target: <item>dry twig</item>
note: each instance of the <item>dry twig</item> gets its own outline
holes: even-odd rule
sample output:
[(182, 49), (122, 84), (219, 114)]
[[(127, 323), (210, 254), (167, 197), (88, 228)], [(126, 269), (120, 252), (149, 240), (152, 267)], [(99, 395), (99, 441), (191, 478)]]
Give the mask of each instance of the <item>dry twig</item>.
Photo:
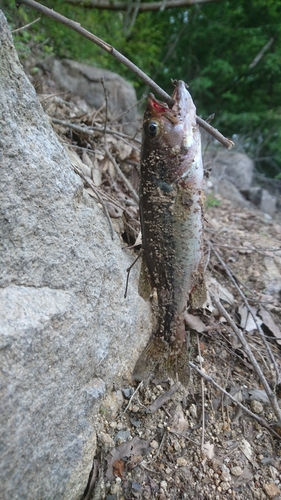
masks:
[(220, 301), (218, 301), (214, 295), (210, 294), (212, 299), (217, 307), (222, 316), (225, 318), (235, 334), (241, 343), (252, 365), (264, 388), (270, 402), (271, 406), (280, 425), (281, 425), (281, 412), (275, 393), (271, 389), (261, 369), (250, 348), (250, 347), (243, 334), (231, 318), (226, 310), (223, 306)]
[[(87, 30), (83, 28), (80, 24), (33, 0), (17, 0), (19, 5), (22, 4), (26, 5), (59, 22), (67, 26), (80, 34), (110, 54), (127, 67), (160, 96), (166, 101), (169, 106), (172, 106), (174, 102), (172, 98), (158, 85), (132, 62), (112, 46)], [(226, 147), (227, 149), (231, 149), (234, 145), (233, 141), (225, 137), (216, 129), (206, 122), (201, 118), (197, 116), (197, 123)]]
[(236, 399), (224, 389), (210, 376), (204, 372), (192, 362), (189, 362), (189, 366), (196, 371), (203, 378), (208, 382), (209, 382), (220, 391), (230, 399), (246, 413), (253, 418), (264, 427), (268, 430), (276, 437), (280, 440), (281, 438), (267, 422), (262, 418), (257, 415), (251, 411)]
[(111, 237), (113, 241), (114, 238), (114, 233), (113, 228), (109, 214), (105, 203), (95, 186), (92, 180), (86, 176), (84, 174), (81, 170), (80, 168), (75, 165), (72, 165), (73, 168), (75, 172), (79, 174), (84, 181), (92, 188), (95, 194), (102, 205), (103, 208), (110, 227)]
[(276, 385), (280, 384), (281, 380), (281, 377), (278, 366), (269, 345), (262, 330), (260, 326), (256, 321), (256, 317), (249, 304), (248, 300), (232, 275), (229, 268), (219, 254), (213, 246), (211, 242), (210, 245), (214, 254), (220, 263), (223, 267), (239, 294), (245, 304), (248, 311), (251, 315), (255, 323), (258, 332), (266, 348), (270, 360), (273, 364), (276, 372)]

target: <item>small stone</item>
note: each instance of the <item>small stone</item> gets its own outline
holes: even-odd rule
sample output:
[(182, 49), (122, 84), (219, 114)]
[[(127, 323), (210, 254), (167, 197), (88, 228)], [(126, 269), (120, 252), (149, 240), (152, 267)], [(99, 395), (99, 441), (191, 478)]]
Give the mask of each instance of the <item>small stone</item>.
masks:
[(156, 440), (152, 440), (150, 444), (151, 448), (156, 449), (160, 446), (159, 445), (157, 441)]
[(180, 451), (181, 449), (180, 443), (177, 441), (176, 441), (173, 446), (174, 446), (174, 450), (176, 451)]
[(194, 418), (196, 419), (197, 417), (197, 408), (195, 404), (191, 404), (190, 408), (189, 409), (190, 415)]
[(225, 482), (229, 482), (231, 481), (231, 477), (229, 471), (227, 472), (222, 472), (221, 476), (221, 480)]
[(115, 444), (112, 438), (109, 434), (102, 432), (100, 432), (98, 436), (98, 440), (101, 447), (105, 453), (107, 453), (112, 449), (114, 448)]
[(231, 469), (231, 474), (236, 477), (239, 477), (243, 472), (242, 468), (239, 466), (233, 466)]
[(141, 484), (140, 484), (136, 482), (132, 482), (132, 490), (136, 491), (137, 492), (141, 491), (142, 487)]
[(278, 472), (276, 468), (270, 465), (269, 467), (269, 471), (271, 476), (273, 480), (276, 480), (278, 477)]
[(163, 480), (162, 482), (161, 480), (160, 487), (163, 488), (165, 490), (166, 489), (168, 484), (167, 483), (167, 482)]
[(185, 466), (187, 465), (187, 461), (184, 457), (181, 457), (177, 458), (177, 465), (181, 466)]
[(169, 475), (172, 473), (172, 469), (168, 467), (165, 469), (166, 474)]
[(228, 490), (230, 486), (229, 482), (224, 482), (224, 481), (220, 483), (220, 486), (222, 491), (226, 491)]
[(271, 482), (263, 485), (263, 489), (268, 497), (270, 498), (274, 498), (276, 496), (281, 494), (281, 490), (277, 487), (275, 483)]
[(127, 389), (122, 389), (122, 392), (123, 394), (126, 399), (130, 399), (130, 397), (131, 397), (133, 393), (133, 389), (131, 388), (125, 388)]
[(129, 440), (131, 437), (130, 431), (126, 430), (120, 430), (116, 435), (114, 440), (117, 445), (119, 445)]
[(256, 414), (260, 414), (262, 413), (264, 409), (262, 403), (260, 401), (252, 400), (250, 404), (251, 406), (252, 411), (256, 413)]

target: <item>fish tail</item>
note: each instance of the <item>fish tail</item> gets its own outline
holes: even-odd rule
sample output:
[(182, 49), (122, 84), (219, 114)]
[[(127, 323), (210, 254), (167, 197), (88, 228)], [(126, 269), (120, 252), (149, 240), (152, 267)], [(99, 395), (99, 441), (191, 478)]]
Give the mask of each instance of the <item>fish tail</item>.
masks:
[(187, 386), (189, 381), (189, 358), (186, 339), (183, 341), (174, 340), (171, 344), (167, 342), (161, 337), (153, 335), (150, 339), (147, 345), (143, 351), (136, 364), (133, 373), (133, 378), (137, 381), (143, 381), (148, 382), (153, 377), (163, 379), (163, 376), (170, 376), (173, 380), (181, 382), (185, 386)]

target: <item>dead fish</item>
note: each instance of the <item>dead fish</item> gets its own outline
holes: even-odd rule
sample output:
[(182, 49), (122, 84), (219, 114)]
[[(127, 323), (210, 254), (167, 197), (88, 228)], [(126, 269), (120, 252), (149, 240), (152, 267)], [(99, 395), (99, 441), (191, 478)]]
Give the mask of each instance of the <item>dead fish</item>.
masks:
[(184, 82), (177, 81), (173, 95), (174, 104), (171, 110), (167, 104), (156, 99), (153, 94), (149, 95), (143, 122), (143, 136), (141, 156), (140, 213), (144, 256), (153, 285), (156, 287), (158, 299), (158, 326), (136, 364), (133, 374), (134, 379), (139, 380), (149, 379), (153, 375), (159, 376), (168, 375), (187, 386), (189, 378), (188, 351), (185, 328), (184, 317), (188, 301), (195, 307), (201, 306), (205, 300), (205, 291), (203, 273), (203, 226), (202, 222), (203, 170), (199, 127), (196, 122), (196, 108)]

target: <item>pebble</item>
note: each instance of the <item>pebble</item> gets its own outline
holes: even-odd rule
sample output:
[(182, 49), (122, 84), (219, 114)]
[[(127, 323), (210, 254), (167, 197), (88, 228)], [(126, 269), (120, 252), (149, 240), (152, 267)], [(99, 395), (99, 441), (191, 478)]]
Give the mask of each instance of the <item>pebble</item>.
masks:
[(185, 466), (187, 465), (187, 461), (184, 457), (181, 457), (177, 458), (177, 465), (181, 466)]
[(197, 408), (195, 404), (191, 404), (189, 410), (191, 416), (196, 419), (197, 417)]
[(220, 483), (220, 487), (222, 491), (226, 491), (228, 490), (230, 486), (229, 482), (226, 482), (224, 481)]
[(180, 443), (177, 441), (176, 441), (173, 446), (174, 446), (174, 450), (176, 451), (180, 451), (181, 449)]
[(231, 474), (236, 477), (239, 477), (243, 472), (242, 468), (239, 466), (233, 466), (231, 469)]
[(113, 447), (114, 449), (115, 444), (112, 438), (109, 434), (102, 432), (100, 432), (98, 436), (98, 440), (105, 453), (106, 453), (112, 449)]
[(251, 406), (252, 411), (256, 413), (256, 414), (260, 414), (262, 413), (264, 409), (262, 403), (260, 401), (252, 400), (250, 404)]
[(229, 471), (227, 472), (222, 472), (221, 476), (221, 480), (225, 482), (227, 482), (231, 481), (231, 477)]
[(116, 435), (114, 439), (116, 444), (119, 445), (129, 440), (131, 437), (130, 431), (126, 430), (120, 430)]
[(130, 397), (131, 397), (133, 393), (133, 389), (132, 388), (128, 388), (126, 389), (122, 389), (122, 392), (124, 396), (126, 399), (130, 399)]
[(155, 440), (153, 440), (153, 442), (152, 440), (150, 444), (151, 448), (152, 448), (156, 450), (159, 446), (158, 442)]
[(270, 498), (274, 498), (276, 496), (281, 494), (281, 490), (277, 487), (275, 483), (271, 482), (263, 485), (263, 489), (268, 497)]

